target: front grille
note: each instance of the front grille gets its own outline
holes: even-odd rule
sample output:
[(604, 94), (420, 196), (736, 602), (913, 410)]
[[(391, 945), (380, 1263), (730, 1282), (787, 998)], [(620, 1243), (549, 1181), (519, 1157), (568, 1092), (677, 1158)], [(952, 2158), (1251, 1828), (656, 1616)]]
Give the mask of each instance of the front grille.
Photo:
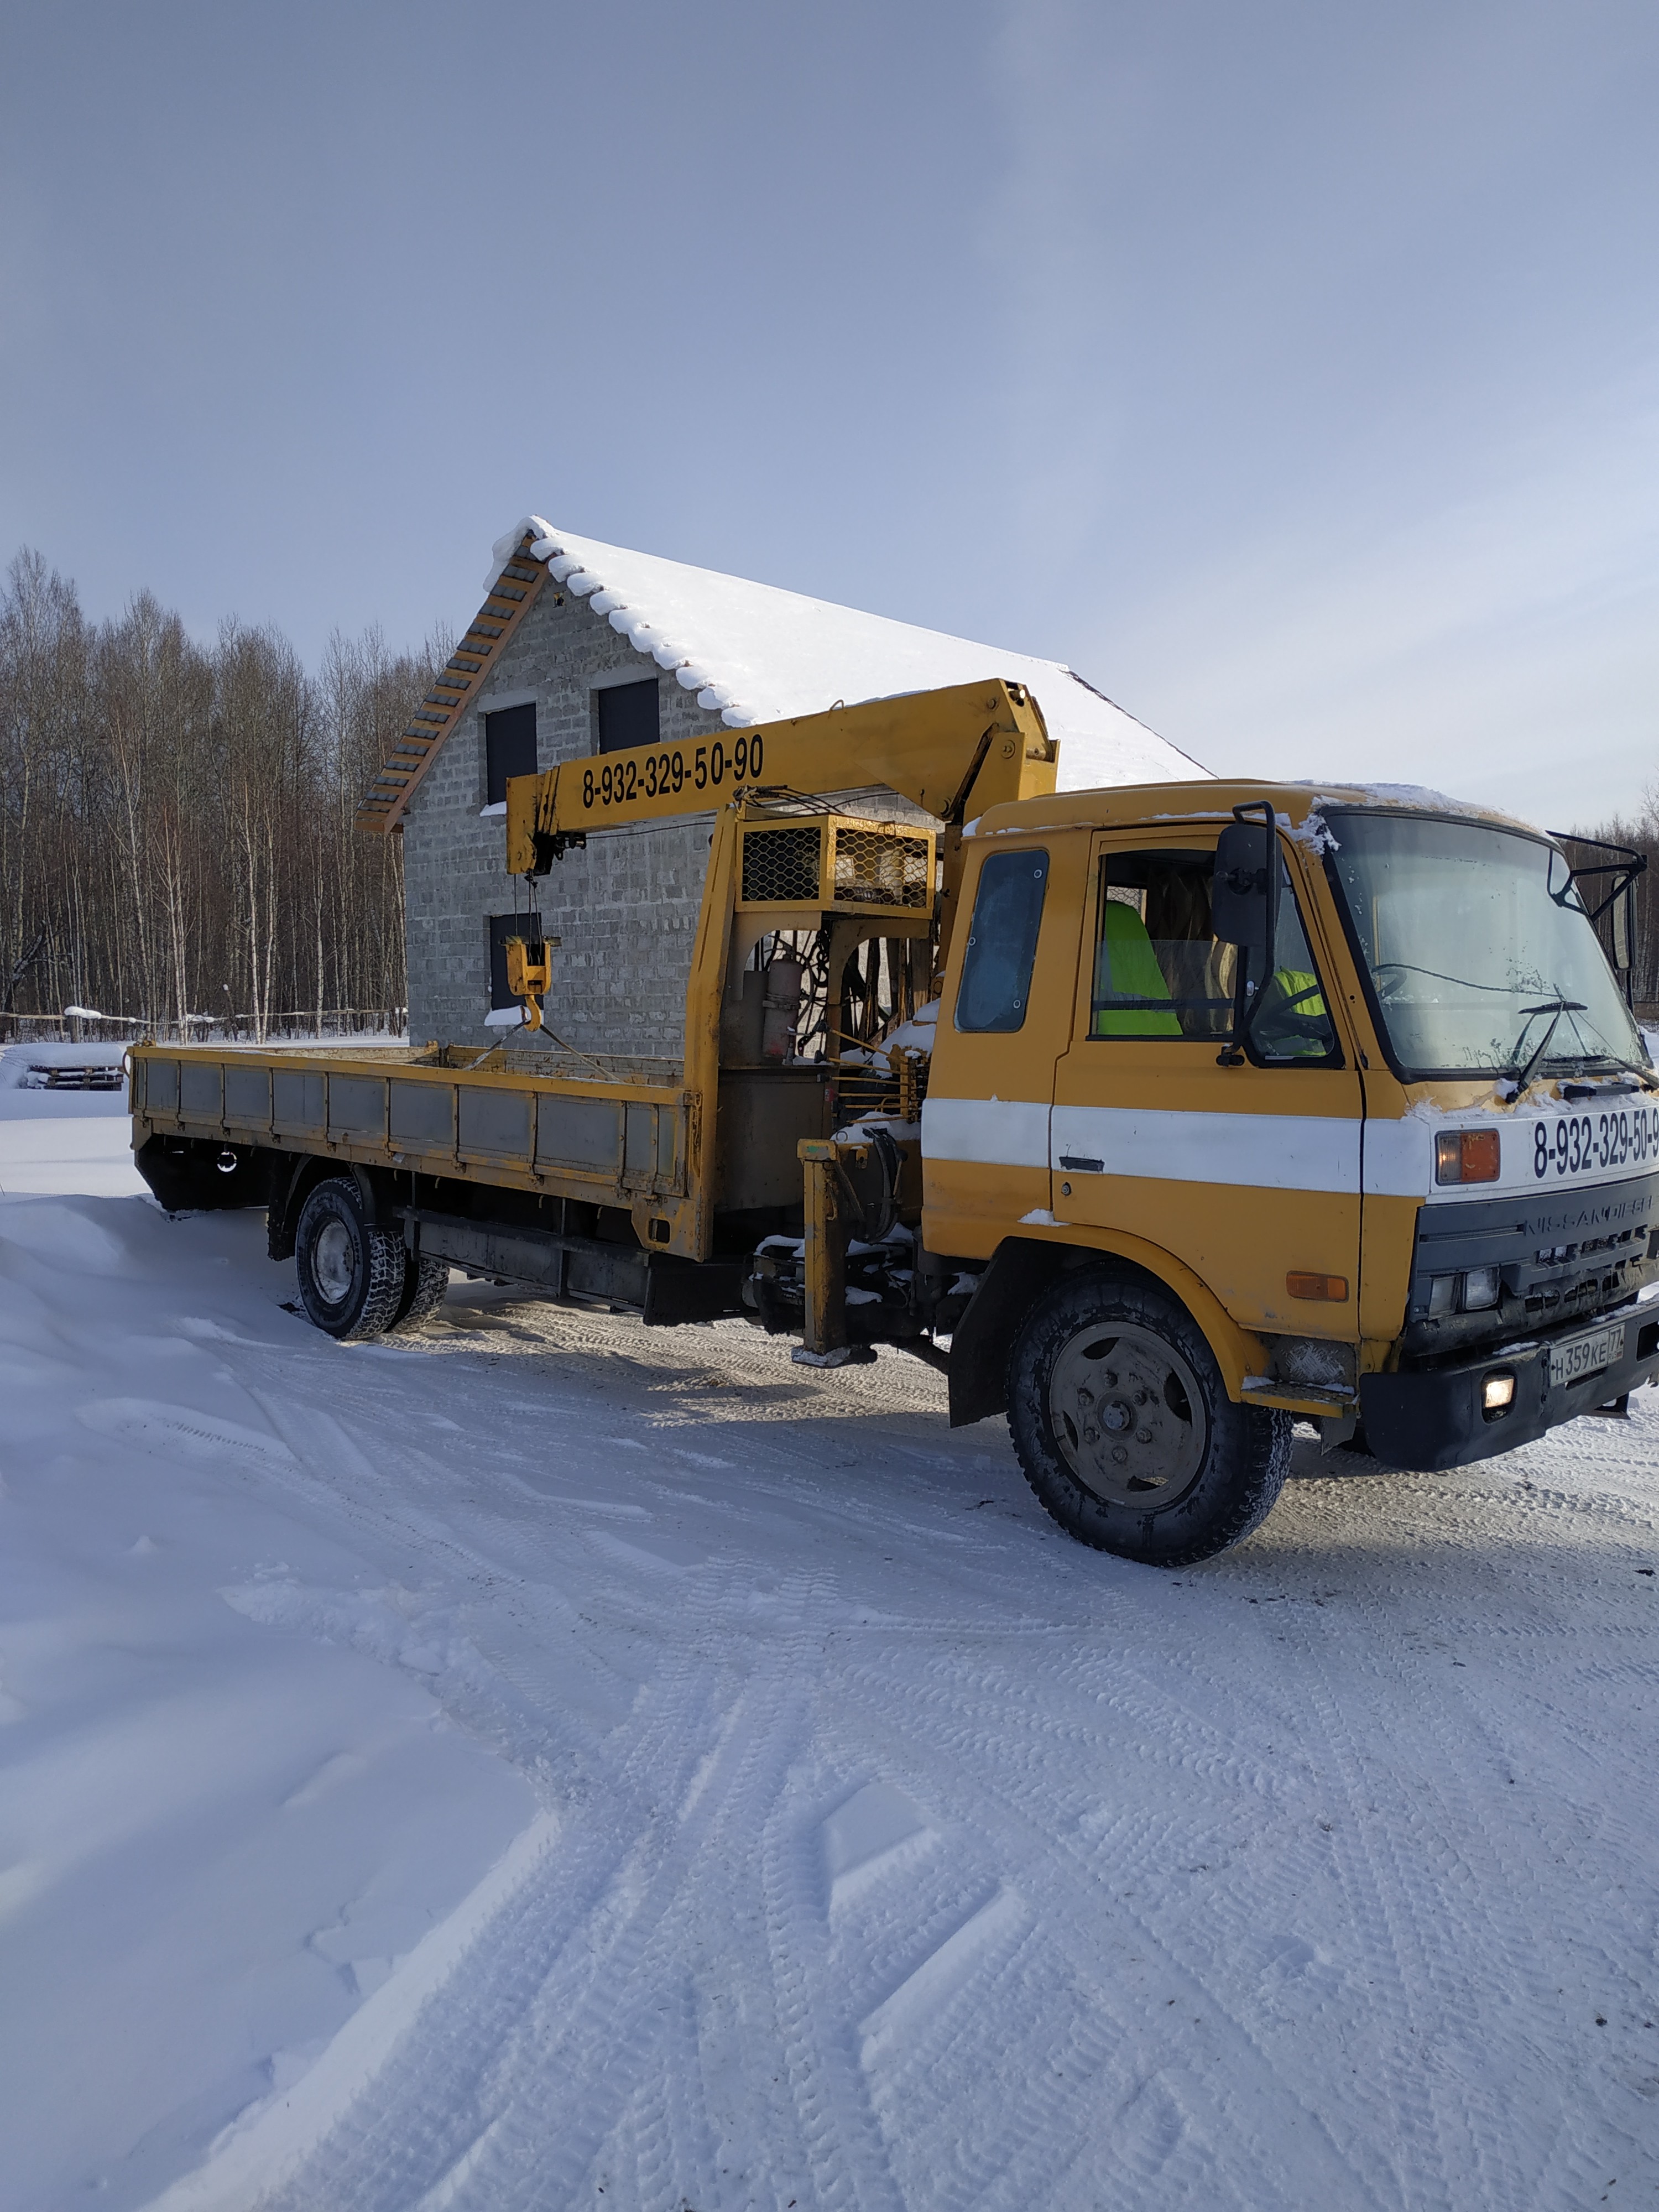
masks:
[[(1659, 1247), (1659, 1175), (1553, 1192), (1546, 1188), (1485, 1200), (1425, 1206), (1419, 1211), (1402, 1350), (1410, 1354), (1444, 1353), (1593, 1316), (1626, 1300), (1654, 1277)], [(1470, 1270), (1497, 1273), (1500, 1291), (1498, 1304), (1462, 1311), (1463, 1278)]]
[(1607, 1277), (1634, 1261), (1645, 1261), (1650, 1255), (1650, 1237), (1647, 1229), (1631, 1228), (1614, 1235), (1588, 1239), (1576, 1245), (1559, 1245), (1538, 1249), (1529, 1260), (1504, 1265), (1501, 1275), (1505, 1290), (1525, 1300), (1529, 1310), (1542, 1310), (1573, 1292), (1589, 1278)]

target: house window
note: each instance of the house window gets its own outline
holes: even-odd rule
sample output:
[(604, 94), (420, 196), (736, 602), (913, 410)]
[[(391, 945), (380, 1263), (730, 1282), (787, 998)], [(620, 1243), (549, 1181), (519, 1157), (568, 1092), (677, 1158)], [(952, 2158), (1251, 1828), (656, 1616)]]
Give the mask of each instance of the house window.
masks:
[(489, 948), (491, 1011), (509, 1008), (520, 1003), (507, 988), (506, 943), (513, 937), (534, 941), (544, 936), (542, 917), (535, 912), (491, 915), (489, 919)]
[(536, 708), (533, 702), (489, 713), (483, 716), (486, 762), (486, 805), (505, 802), (507, 779), (538, 772)]
[(659, 738), (659, 696), (657, 679), (648, 678), (642, 681), (595, 689), (592, 694), (597, 752), (603, 754), (656, 744)]

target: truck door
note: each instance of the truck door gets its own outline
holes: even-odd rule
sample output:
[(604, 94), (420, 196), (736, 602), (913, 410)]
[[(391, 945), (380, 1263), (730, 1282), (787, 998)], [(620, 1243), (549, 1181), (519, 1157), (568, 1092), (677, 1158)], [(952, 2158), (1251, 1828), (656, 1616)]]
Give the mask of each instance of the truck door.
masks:
[(992, 839), (970, 848), (961, 894), (965, 922), (953, 942), (923, 1111), (924, 1216), (928, 1248), (968, 1256), (988, 1256), (1013, 1219), (1047, 1219), (1050, 1200), (1050, 1124), (1056, 1061), (1070, 1043), (1082, 919), (1091, 876), (1088, 833), (1060, 830)]
[(1263, 1004), (1243, 1052), (1235, 1041), (1237, 951), (1212, 936), (1210, 896), (1216, 832), (1102, 833), (1093, 842), (1071, 1037), (1055, 1071), (1051, 1206), (1057, 1219), (1123, 1231), (1174, 1255), (1194, 1272), (1245, 1328), (1352, 1341), (1358, 1335), (1361, 1095), (1358, 1074), (1344, 1052), (1325, 990), (1334, 969), (1317, 945), (1318, 920), (1283, 859), (1278, 939)]

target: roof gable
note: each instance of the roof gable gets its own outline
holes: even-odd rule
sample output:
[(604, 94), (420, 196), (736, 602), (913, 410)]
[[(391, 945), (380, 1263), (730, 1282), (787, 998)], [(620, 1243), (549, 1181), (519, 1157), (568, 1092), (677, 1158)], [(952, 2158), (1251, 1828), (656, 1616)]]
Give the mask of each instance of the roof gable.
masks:
[(1024, 684), (1036, 695), (1051, 736), (1060, 740), (1060, 788), (1206, 779), (1209, 773), (1060, 664), (975, 642), (781, 589), (579, 537), (532, 514), (496, 543), (484, 609), (364, 802), (358, 818), (362, 827), (392, 828), (429, 760), (483, 684), (485, 675), (548, 575), (590, 608), (732, 727), (820, 712), (836, 704), (1000, 677)]
[(358, 830), (385, 834), (399, 829), (406, 804), (447, 736), (484, 687), (509, 639), (539, 594), (547, 575), (544, 565), (512, 557), (501, 562), (491, 580), (483, 605), (380, 767), (357, 808), (355, 821)]

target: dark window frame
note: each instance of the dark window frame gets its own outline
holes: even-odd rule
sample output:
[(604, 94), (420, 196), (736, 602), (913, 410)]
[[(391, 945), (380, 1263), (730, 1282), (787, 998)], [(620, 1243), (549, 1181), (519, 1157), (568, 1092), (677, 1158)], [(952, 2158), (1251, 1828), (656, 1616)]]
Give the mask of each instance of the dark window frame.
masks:
[[(647, 748), (661, 743), (661, 684), (657, 677), (644, 677), (625, 683), (593, 686), (590, 692), (592, 748), (595, 756)], [(649, 713), (644, 712), (649, 693)]]
[(537, 705), (533, 700), (485, 711), (481, 717), (483, 738), (485, 805), (493, 805), (506, 801), (506, 782), (510, 777), (538, 772)]

